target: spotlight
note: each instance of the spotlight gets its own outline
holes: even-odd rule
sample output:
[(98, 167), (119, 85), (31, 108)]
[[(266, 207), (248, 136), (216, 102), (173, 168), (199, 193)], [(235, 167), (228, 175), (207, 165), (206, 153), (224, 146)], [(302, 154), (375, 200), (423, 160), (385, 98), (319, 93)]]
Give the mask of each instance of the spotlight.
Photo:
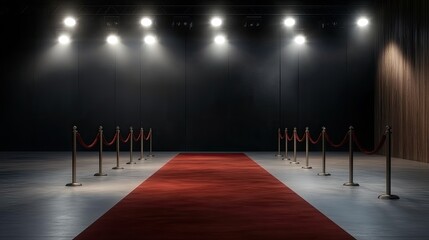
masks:
[(151, 45), (155, 43), (156, 43), (156, 37), (152, 35), (147, 35), (146, 37), (145, 35), (144, 41), (146, 44)]
[(214, 27), (220, 27), (222, 24), (222, 19), (218, 17), (215, 17), (211, 19), (211, 25)]
[(226, 42), (226, 38), (222, 35), (219, 35), (214, 38), (214, 42), (217, 44), (224, 44)]
[(294, 38), (295, 43), (299, 44), (300, 45), (304, 44), (306, 42), (306, 38), (302, 35), (299, 35)]
[(284, 25), (287, 27), (292, 27), (294, 26), (296, 22), (294, 18), (289, 17), (284, 20)]
[(76, 24), (76, 20), (72, 17), (66, 17), (63, 22), (65, 25), (65, 26), (70, 27), (74, 27)]
[(115, 35), (109, 35), (106, 40), (107, 40), (108, 43), (112, 45), (116, 45), (119, 41), (119, 38)]
[(140, 22), (143, 27), (150, 27), (152, 24), (152, 20), (150, 18), (146, 17), (145, 17), (143, 18), (142, 18)]
[(364, 17), (360, 17), (357, 21), (358, 22), (356, 22), (359, 27), (365, 27), (369, 24), (369, 20), (368, 19)]
[(70, 37), (66, 35), (62, 35), (58, 38), (58, 42), (63, 45), (69, 44), (71, 41)]

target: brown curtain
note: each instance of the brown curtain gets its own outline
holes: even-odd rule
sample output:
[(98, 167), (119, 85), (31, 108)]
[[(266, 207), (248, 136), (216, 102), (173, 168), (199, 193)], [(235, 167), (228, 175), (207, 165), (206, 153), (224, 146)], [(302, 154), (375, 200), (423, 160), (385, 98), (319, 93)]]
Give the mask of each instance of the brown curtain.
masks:
[(391, 125), (393, 129), (393, 156), (401, 158), (428, 162), (429, 156), (429, 57), (429, 1), (423, 0), (390, 0), (386, 1), (379, 1), (377, 21), (378, 31), (378, 64), (375, 97), (375, 142), (379, 140), (380, 132), (383, 132), (386, 125)]

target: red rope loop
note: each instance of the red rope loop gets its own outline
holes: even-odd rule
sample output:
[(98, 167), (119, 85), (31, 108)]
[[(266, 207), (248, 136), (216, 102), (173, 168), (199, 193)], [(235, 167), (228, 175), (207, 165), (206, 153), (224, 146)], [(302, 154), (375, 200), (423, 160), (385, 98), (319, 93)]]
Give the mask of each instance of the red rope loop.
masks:
[(120, 134), (120, 138), (121, 142), (126, 143), (129, 141), (130, 141), (131, 137), (131, 133), (132, 132), (128, 133), (127, 137), (126, 138), (125, 140)]
[(317, 144), (320, 140), (322, 136), (322, 133), (320, 133), (317, 139), (318, 140), (315, 140), (312, 138), (310, 133), (308, 133), (309, 141), (313, 144)]
[(108, 146), (111, 146), (116, 142), (118, 134), (116, 133), (113, 138), (110, 142), (106, 140), (105, 136), (103, 134), (103, 143)]
[(330, 138), (327, 132), (325, 132), (326, 139), (329, 144), (333, 147), (338, 148), (342, 146), (347, 142), (349, 135), (349, 133), (347, 132), (342, 141), (338, 144), (334, 144)]
[(139, 141), (140, 140), (142, 135), (141, 132), (137, 135), (137, 136), (136, 138), (134, 134), (133, 137), (133, 138), (135, 142)]
[(290, 136), (285, 132), (285, 134), (287, 141), (292, 141), (293, 140), (293, 136), (288, 137)]
[(150, 130), (146, 138), (145, 139), (146, 141), (150, 139), (152, 136), (152, 130)]
[(386, 135), (383, 135), (380, 141), (376, 147), (371, 151), (364, 148), (362, 146), (358, 140), (358, 139), (354, 133), (353, 135), (353, 139), (355, 143), (359, 150), (365, 154), (367, 154), (369, 155), (377, 153), (381, 148), (383, 146), (386, 139)]
[(90, 149), (94, 147), (97, 143), (99, 139), (100, 133), (97, 134), (95, 138), (91, 144), (86, 144), (83, 140), (80, 134), (81, 133), (76, 133), (77, 137), (78, 140), (82, 147), (87, 148), (85, 149)]
[(279, 129), (278, 134), (278, 138), (282, 139), (281, 140), (285, 138), (283, 136), (280, 131)]
[(299, 142), (303, 142), (305, 138), (305, 134), (306, 134), (305, 132), (303, 136), (301, 137), (303, 138), (299, 138), (298, 134), (295, 132), (294, 135), (297, 141)]

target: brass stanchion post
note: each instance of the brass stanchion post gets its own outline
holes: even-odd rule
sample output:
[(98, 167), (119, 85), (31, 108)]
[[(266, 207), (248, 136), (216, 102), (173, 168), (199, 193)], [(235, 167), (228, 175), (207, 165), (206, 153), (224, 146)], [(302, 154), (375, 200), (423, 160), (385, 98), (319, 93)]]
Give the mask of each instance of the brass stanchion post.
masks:
[(65, 185), (68, 186), (82, 186), (82, 184), (77, 182), (76, 181), (76, 160), (77, 146), (76, 139), (77, 131), (77, 127), (75, 126), (73, 126), (72, 143), (72, 182)]
[(103, 143), (103, 127), (101, 126), (99, 126), (99, 142), (100, 140), (99, 147), (99, 172), (94, 174), (94, 176), (107, 176), (107, 174), (103, 174), (102, 171), (102, 159)]
[(134, 163), (135, 165), (135, 162), (133, 162), (133, 127), (130, 127), (130, 141), (129, 139), (130, 143), (130, 161), (125, 164), (130, 164)]
[(322, 172), (317, 174), (320, 176), (328, 176), (332, 175), (330, 173), (326, 173), (326, 159), (325, 142), (325, 138), (326, 128), (324, 127), (322, 127)]
[(399, 196), (391, 194), (391, 135), (392, 133), (391, 128), (390, 126), (386, 126), (386, 131), (385, 133), (387, 138), (386, 157), (386, 190), (385, 194), (381, 194), (381, 195), (377, 197), (380, 199), (393, 199), (391, 200), (399, 199)]
[(116, 166), (111, 169), (117, 170), (118, 169), (123, 169), (123, 167), (120, 167), (119, 164), (120, 145), (120, 129), (118, 125), (116, 128)]
[(297, 162), (297, 148), (296, 150), (297, 146), (296, 148), (297, 143), (296, 142), (296, 138), (297, 128), (295, 127), (293, 131), (294, 148), (293, 157), (293, 161), (289, 163), (299, 164), (299, 162)]
[(349, 182), (342, 184), (345, 186), (359, 186), (359, 184), (353, 182), (353, 128), (351, 125), (349, 128)]
[(286, 160), (284, 159), (289, 160), (291, 159), (288, 156), (288, 130), (289, 129), (285, 128), (285, 134), (284, 132), (285, 136), (284, 135), (285, 143), (285, 153), (283, 158), (281, 159)]
[(143, 128), (140, 128), (140, 137), (141, 135), (140, 142), (140, 156), (138, 160), (146, 160), (146, 158), (144, 156), (144, 132)]
[(280, 152), (281, 150), (280, 151), (281, 145), (280, 147), (281, 143), (281, 134), (280, 130), (281, 131), (279, 127), (278, 130), (278, 150), (276, 155), (274, 156), (278, 157), (282, 157), (282, 156)]
[(152, 157), (151, 158), (155, 156), (152, 152), (152, 142), (153, 134), (152, 129), (151, 127), (149, 131), (150, 133), (150, 139), (149, 137), (150, 143), (149, 141), (150, 146), (149, 153), (148, 157)]
[(309, 164), (309, 129), (307, 126), (305, 130), (306, 146), (306, 165), (301, 168), (306, 169), (312, 169), (311, 165), (310, 167)]

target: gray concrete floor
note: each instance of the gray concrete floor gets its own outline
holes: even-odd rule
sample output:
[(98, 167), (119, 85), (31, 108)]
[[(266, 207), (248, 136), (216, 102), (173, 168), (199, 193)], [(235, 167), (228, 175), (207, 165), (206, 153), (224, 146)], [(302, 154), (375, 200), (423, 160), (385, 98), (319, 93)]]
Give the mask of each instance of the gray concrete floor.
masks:
[[(105, 153), (103, 169), (109, 176), (99, 177), (92, 176), (98, 169), (98, 152), (78, 152), (78, 181), (84, 185), (80, 187), (66, 187), (65, 184), (71, 181), (70, 164), (71, 154), (67, 152), (0, 152), (0, 239), (47, 239), (72, 239), (177, 154), (173, 152), (156, 153), (156, 157), (143, 161), (137, 160), (138, 152), (134, 156), (134, 160), (138, 164), (126, 165), (130, 154), (125, 152), (121, 154), (121, 165), (126, 169), (120, 170), (111, 170), (115, 164), (115, 153), (110, 152)], [(320, 153), (311, 153), (310, 164), (314, 169), (302, 169), (305, 160), (303, 152), (298, 154), (299, 166), (275, 157), (273, 152), (247, 152), (248, 156), (352, 235), (358, 239), (429, 239), (429, 164), (393, 158), (392, 173), (392, 193), (400, 196), (400, 200), (381, 200), (376, 197), (385, 191), (384, 168), (385, 157), (381, 156), (373, 156), (355, 155), (355, 172), (354, 181), (361, 185), (358, 187), (348, 187), (341, 185), (348, 180), (348, 153), (327, 153), (327, 171), (333, 176), (316, 176), (321, 170)]]

